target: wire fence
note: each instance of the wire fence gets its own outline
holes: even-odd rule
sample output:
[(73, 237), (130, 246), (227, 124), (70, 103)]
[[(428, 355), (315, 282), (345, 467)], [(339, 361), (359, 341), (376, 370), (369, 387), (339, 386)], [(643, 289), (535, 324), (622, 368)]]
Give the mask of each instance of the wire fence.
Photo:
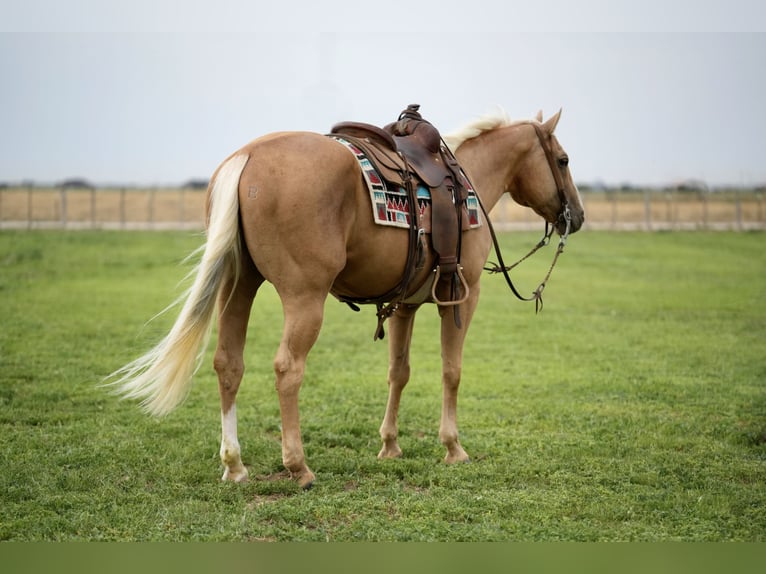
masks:
[[(139, 230), (202, 229), (204, 225), (205, 190), (196, 188), (48, 188), (30, 187), (0, 188), (0, 229), (106, 229)], [(587, 191), (582, 193), (586, 216), (585, 229), (634, 230), (674, 230), (679, 229), (734, 230), (742, 231), (766, 228), (766, 193), (762, 190), (731, 190), (695, 192), (646, 189), (626, 191)], [(542, 224), (541, 219), (533, 212), (516, 204), (505, 195), (491, 213), (493, 223), (499, 230), (519, 230), (538, 229)]]

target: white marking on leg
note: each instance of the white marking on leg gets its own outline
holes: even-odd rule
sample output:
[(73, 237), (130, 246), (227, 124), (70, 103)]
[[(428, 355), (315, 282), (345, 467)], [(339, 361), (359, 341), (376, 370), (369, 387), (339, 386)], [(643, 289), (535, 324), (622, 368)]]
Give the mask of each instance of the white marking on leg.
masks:
[(221, 460), (225, 467), (223, 480), (243, 481), (247, 478), (247, 470), (242, 463), (241, 459), (240, 448), (237, 435), (237, 426), (236, 405), (232, 405), (228, 412), (222, 412), (221, 418), (222, 424), (222, 438), (220, 452)]

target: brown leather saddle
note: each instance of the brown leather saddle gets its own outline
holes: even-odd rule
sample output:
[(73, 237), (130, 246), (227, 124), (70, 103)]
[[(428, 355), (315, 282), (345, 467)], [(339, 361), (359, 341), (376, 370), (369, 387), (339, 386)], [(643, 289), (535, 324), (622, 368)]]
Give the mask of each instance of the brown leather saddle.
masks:
[(438, 130), (419, 113), (419, 105), (413, 103), (401, 113), (398, 120), (381, 128), (370, 124), (355, 122), (341, 122), (332, 127), (330, 134), (340, 136), (357, 146), (367, 157), (384, 180), (393, 187), (407, 190), (409, 201), (411, 226), (408, 259), (404, 275), (396, 287), (381, 297), (351, 301), (342, 299), (358, 310), (354, 303), (377, 303), (379, 322), (375, 339), (383, 336), (382, 323), (409, 294), (410, 281), (417, 267), (420, 229), (417, 194), (418, 183), (428, 187), (431, 195), (431, 243), (437, 258), (431, 293), (432, 300), (442, 306), (455, 305), (455, 317), (459, 325), (457, 306), (468, 297), (468, 287), (462, 275), (460, 263), (461, 234), (463, 227), (463, 209), (468, 193), (468, 185), (455, 157), (444, 143)]

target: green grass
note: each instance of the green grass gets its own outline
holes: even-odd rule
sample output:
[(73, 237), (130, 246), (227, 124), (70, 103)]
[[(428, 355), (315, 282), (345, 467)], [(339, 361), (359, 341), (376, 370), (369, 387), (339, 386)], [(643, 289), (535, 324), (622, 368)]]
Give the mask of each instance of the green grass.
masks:
[[(306, 493), (281, 477), (280, 422), (271, 364), (280, 333), (282, 313), (272, 288), (264, 288), (255, 303), (248, 338), (246, 379), (239, 394), (240, 438), (252, 481), (245, 484), (220, 483), (218, 397), (210, 350), (187, 402), (164, 420), (151, 419), (97, 386), (105, 375), (149, 348), (172, 324), (172, 312), (145, 323), (182, 291), (178, 283), (189, 269), (181, 261), (202, 239), (188, 233), (1, 232), (0, 243), (0, 540), (573, 540), (623, 540), (764, 541), (766, 535), (766, 236), (762, 233), (583, 233), (572, 237), (548, 287), (542, 314), (512, 298), (500, 277), (484, 277), (481, 303), (468, 338), (459, 409), (461, 440), (473, 462), (447, 467), (437, 436), (441, 393), (437, 313), (425, 307), (416, 320), (412, 379), (404, 394), (400, 416), (401, 460), (377, 462), (378, 429), (386, 403), (386, 343), (373, 343), (374, 312), (368, 307), (358, 314), (329, 299), (325, 327), (310, 358), (300, 401), (307, 462), (317, 474), (317, 485)], [(515, 274), (524, 291), (531, 291), (550, 263), (551, 249)], [(531, 234), (504, 234), (506, 259), (522, 252), (537, 238)]]

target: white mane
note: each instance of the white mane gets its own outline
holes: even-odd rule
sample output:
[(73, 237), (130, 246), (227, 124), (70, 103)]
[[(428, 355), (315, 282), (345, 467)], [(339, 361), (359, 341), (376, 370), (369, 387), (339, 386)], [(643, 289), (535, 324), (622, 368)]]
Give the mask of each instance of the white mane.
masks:
[(465, 126), (449, 134), (442, 136), (445, 142), (453, 153), (467, 140), (474, 138), (484, 132), (497, 128), (506, 126), (512, 123), (506, 111), (499, 107), (497, 110), (484, 115)]

